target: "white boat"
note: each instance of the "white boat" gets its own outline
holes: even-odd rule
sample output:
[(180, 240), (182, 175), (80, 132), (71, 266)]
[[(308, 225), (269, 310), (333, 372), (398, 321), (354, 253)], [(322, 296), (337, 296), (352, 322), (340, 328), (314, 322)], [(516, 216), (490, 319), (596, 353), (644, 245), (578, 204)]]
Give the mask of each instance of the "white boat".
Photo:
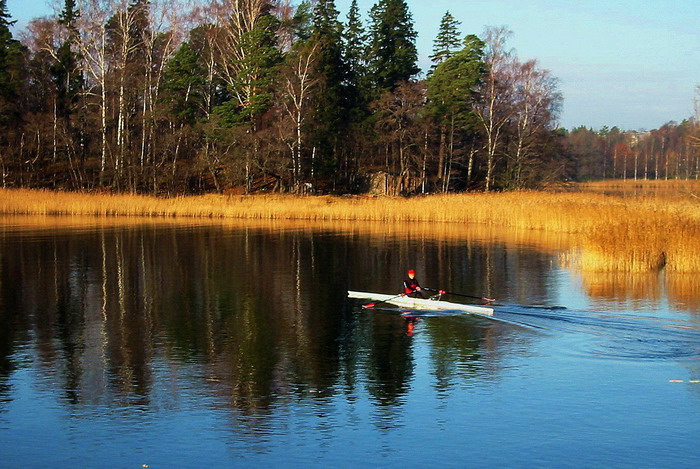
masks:
[(430, 299), (414, 298), (403, 295), (399, 296), (395, 295), (352, 291), (348, 291), (348, 298), (359, 299), (366, 299), (379, 302), (379, 301), (402, 307), (426, 310), (455, 310), (484, 315), (492, 316), (494, 310), (488, 307), (455, 303), (438, 299)]

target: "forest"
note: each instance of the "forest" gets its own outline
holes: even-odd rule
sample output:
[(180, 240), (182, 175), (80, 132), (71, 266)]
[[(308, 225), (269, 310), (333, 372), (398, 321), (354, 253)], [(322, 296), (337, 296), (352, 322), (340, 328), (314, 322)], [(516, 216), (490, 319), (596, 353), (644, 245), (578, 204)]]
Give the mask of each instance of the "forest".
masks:
[(122, 192), (161, 195), (270, 192), (337, 194), (373, 192), (403, 194), (542, 188), (559, 182), (604, 179), (692, 179), (700, 175), (700, 127), (694, 117), (650, 131), (622, 131), (616, 127), (561, 129), (557, 121), (563, 102), (557, 78), (535, 60), (522, 61), (508, 43), (511, 30), (489, 27), (478, 35), (460, 31), (460, 22), (446, 11), (434, 39), (430, 70), (420, 71), (413, 18), (405, 0), (379, 0), (363, 15), (355, 0), (342, 18), (333, 0), (207, 0), (194, 3), (186, 0), (62, 0), (54, 17), (36, 18), (15, 38), (5, 0), (0, 0), (0, 166), (2, 187), (47, 188), (74, 191)]

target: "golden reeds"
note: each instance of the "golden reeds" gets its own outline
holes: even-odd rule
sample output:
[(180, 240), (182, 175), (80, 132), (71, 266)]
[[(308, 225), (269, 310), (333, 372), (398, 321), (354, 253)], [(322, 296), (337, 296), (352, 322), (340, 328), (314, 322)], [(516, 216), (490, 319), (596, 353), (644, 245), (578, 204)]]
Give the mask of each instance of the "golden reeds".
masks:
[(622, 197), (583, 192), (571, 193), (530, 192), (450, 194), (408, 198), (390, 197), (335, 197), (327, 196), (301, 197), (285, 195), (231, 196), (211, 195), (172, 198), (168, 199), (133, 195), (85, 194), (42, 191), (1, 189), (0, 194), (0, 213), (11, 214), (64, 215), (189, 218), (283, 220), (406, 222), (450, 223), (462, 225), (473, 224), (576, 235), (576, 252), (580, 252), (578, 263), (582, 269), (593, 271), (655, 271), (662, 267), (678, 272), (698, 272), (700, 267), (700, 201), (693, 197)]
[(339, 220), (479, 223), (558, 232), (577, 233), (593, 227), (596, 214), (606, 210), (614, 210), (619, 203), (614, 199), (599, 195), (563, 194), (528, 192), (433, 195), (426, 197), (401, 198), (397, 197), (300, 197), (284, 195), (233, 196), (209, 195), (172, 198), (168, 199), (134, 195), (88, 194), (25, 190), (4, 190), (0, 191), (0, 213), (10, 214), (171, 217), (250, 218), (267, 219)]
[(646, 272), (658, 270), (665, 266), (667, 261), (666, 251), (667, 247), (666, 240), (663, 235), (663, 226), (656, 220), (649, 220), (629, 217), (623, 221), (615, 221), (607, 220), (582, 237), (581, 264), (582, 270), (589, 270), (609, 272), (625, 271), (632, 272)]

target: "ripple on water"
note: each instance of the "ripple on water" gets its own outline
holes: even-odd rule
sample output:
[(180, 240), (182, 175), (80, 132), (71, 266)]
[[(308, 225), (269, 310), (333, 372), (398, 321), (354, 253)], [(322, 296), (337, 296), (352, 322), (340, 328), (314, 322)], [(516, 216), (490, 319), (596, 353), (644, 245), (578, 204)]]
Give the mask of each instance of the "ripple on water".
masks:
[(565, 352), (573, 356), (589, 356), (629, 360), (675, 360), (696, 358), (700, 357), (700, 327), (696, 324), (679, 320), (649, 316), (610, 314), (593, 311), (541, 307), (533, 308), (512, 305), (497, 312), (497, 316), (511, 322), (554, 334), (567, 333)]

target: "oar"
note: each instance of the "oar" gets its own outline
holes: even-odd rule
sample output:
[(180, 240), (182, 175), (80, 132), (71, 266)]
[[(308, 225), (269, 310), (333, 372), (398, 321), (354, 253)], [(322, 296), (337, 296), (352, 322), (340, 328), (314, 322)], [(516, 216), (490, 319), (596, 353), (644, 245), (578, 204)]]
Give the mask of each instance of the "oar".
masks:
[(373, 308), (376, 304), (386, 303), (394, 299), (401, 297), (405, 295), (405, 293), (402, 293), (395, 296), (385, 300), (378, 301), (374, 303), (371, 303), (363, 305), (362, 306), (363, 309)]
[(432, 288), (423, 287), (423, 290), (431, 291), (440, 293), (441, 294), (447, 294), (451, 295), (464, 297), (468, 298), (477, 299), (489, 302), (493, 302), (497, 300), (491, 298), (469, 295), (441, 290), (432, 289)]

